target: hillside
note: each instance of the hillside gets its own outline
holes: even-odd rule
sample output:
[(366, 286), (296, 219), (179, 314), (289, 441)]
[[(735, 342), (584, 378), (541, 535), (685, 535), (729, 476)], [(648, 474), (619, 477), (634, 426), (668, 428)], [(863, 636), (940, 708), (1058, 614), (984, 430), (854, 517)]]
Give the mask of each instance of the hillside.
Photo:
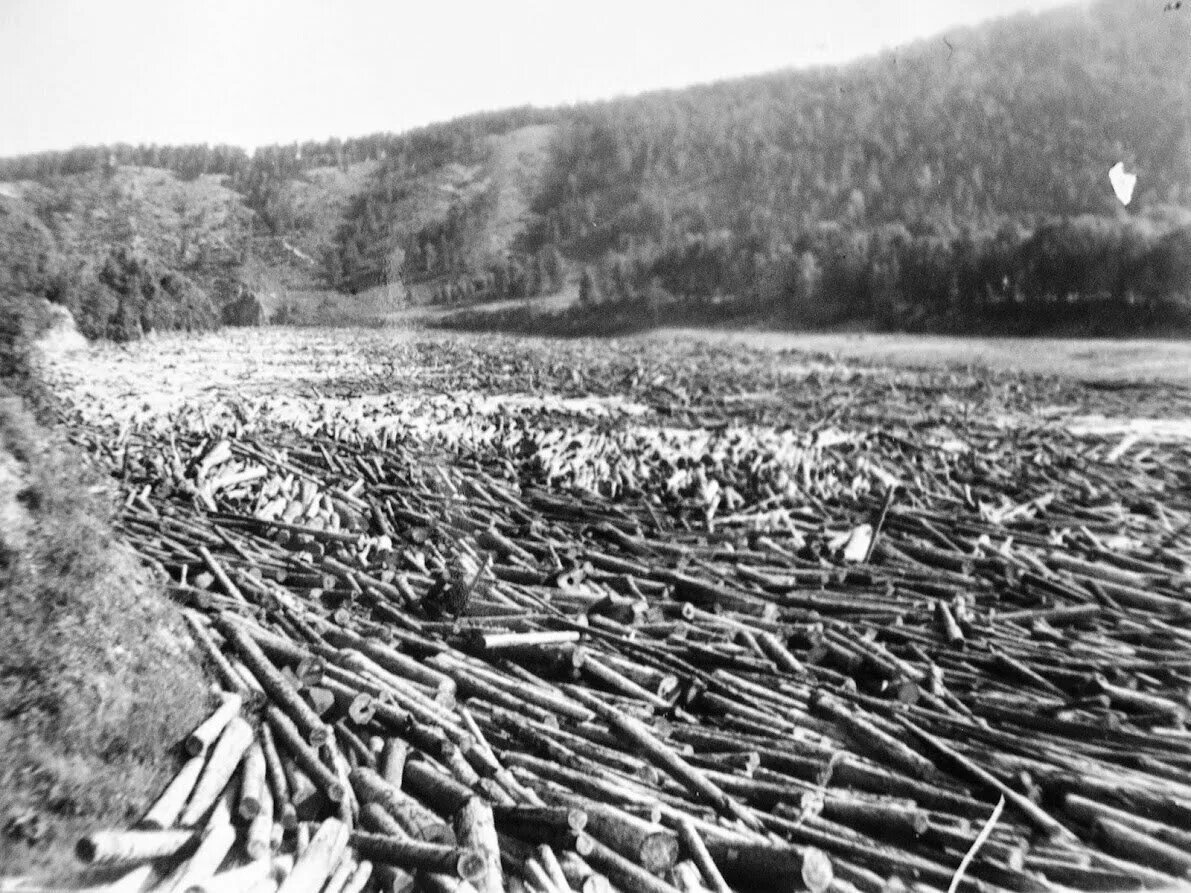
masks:
[(352, 141), (264, 148), (251, 157), (214, 148), (99, 147), (0, 160), (0, 213), (21, 221), (21, 238), (8, 239), (0, 252), (0, 266), (7, 270), (53, 268), (23, 290), (63, 302), (76, 313), (86, 334), (132, 337), (154, 326), (151, 320), (128, 327), (119, 300), (98, 290), (97, 278), (114, 254), (152, 265), (155, 273), (172, 273), (204, 295), (205, 314), (186, 313), (178, 324), (199, 328), (218, 322), (220, 310), (247, 288), (258, 298), (268, 318), (296, 321), (351, 319), (350, 302), (336, 295), (358, 295), (369, 316), (413, 302), (455, 299), (501, 284), (492, 296), (507, 296), (510, 283), (528, 264), (509, 258), (524, 230), (548, 154), (552, 126), (534, 125), (533, 115), (516, 110), (495, 116), (485, 125), (454, 122), (404, 135), (380, 135)]
[(156, 168), (116, 167), (101, 172), (70, 174), (45, 180), (9, 183), (0, 199), (0, 227), (13, 235), (0, 241), (0, 266), (15, 270), (37, 267), (39, 276), (10, 277), (2, 291), (47, 297), (71, 309), (85, 335), (132, 339), (152, 330), (208, 328), (218, 324), (221, 304), (236, 296), (241, 266), (250, 254), (252, 218), (238, 194), (221, 184), (215, 174), (184, 181), (173, 172)]
[(17, 193), (48, 226), (68, 264), (84, 264), (113, 244), (136, 244), (192, 278), (205, 289), (217, 291), (244, 258), (251, 233), (251, 220), (240, 195), (223, 184), (221, 176), (210, 174), (185, 181), (169, 170), (147, 167), (117, 167), (99, 176), (92, 174), (69, 175), (41, 183), (22, 183)]
[(1117, 206), (1104, 174), (1118, 160), (1139, 174), (1138, 207), (1191, 202), (1191, 16), (1164, 14), (1157, 3), (1128, 0), (1011, 19), (930, 39), (842, 69), (794, 71), (611, 102), (580, 110), (556, 161), (555, 176), (540, 201), (567, 238), (598, 251), (624, 232), (655, 231), (660, 224), (682, 230), (741, 225), (740, 214), (752, 215), (749, 224), (805, 228), (825, 219), (854, 224), (901, 222), (914, 227), (1063, 214), (1113, 214)]
[(492, 150), (490, 158), (491, 174), (497, 187), (493, 216), (488, 227), (488, 241), (486, 247), (490, 253), (497, 254), (512, 245), (538, 222), (533, 207), (558, 131), (557, 127), (546, 125), (533, 125), (520, 128), (503, 135), (491, 138)]
[(296, 268), (293, 285), (313, 285), (323, 274), (325, 255), (331, 245), (347, 211), (364, 190), (377, 165), (376, 161), (364, 161), (356, 164), (312, 168), (286, 182), (281, 200), (292, 216), (292, 221), (280, 228), (287, 234), (281, 246)]
[[(854, 320), (865, 324), (960, 330), (1012, 324), (1027, 331), (1063, 325), (1114, 331), (1157, 324), (1191, 308), (1191, 274), (1184, 259), (1191, 229), (1191, 15), (1150, 0), (1113, 0), (959, 30), (843, 67), (796, 70), (568, 108), (518, 109), (475, 115), (405, 133), (269, 147), (250, 155), (227, 147), (100, 147), (0, 161), (0, 179), (38, 180), (17, 187), (71, 258), (141, 237), (150, 254), (222, 302), (238, 280), (266, 295), (269, 310), (321, 301), (319, 289), (383, 296), (388, 304), (490, 300), (557, 291), (576, 268), (585, 267), (581, 292), (587, 301), (612, 300), (626, 308), (662, 301), (735, 302), (751, 315), (806, 326)], [(1119, 161), (1139, 177), (1134, 201), (1122, 209), (1109, 187), (1106, 170)]]
[[(794, 71), (610, 102), (577, 111), (555, 153), (553, 169), (536, 206), (546, 222), (536, 237), (599, 266), (597, 280), (617, 298), (633, 297), (656, 279), (670, 292), (687, 296), (746, 295), (803, 323), (855, 318), (964, 327), (1000, 306), (1041, 305), (1078, 297), (1140, 306), (1187, 295), (1186, 268), (1170, 262), (1177, 249), (1158, 243), (1191, 217), (1191, 16), (1167, 14), (1154, 2), (1113, 2), (1012, 19), (930, 40), (840, 69)], [(1138, 173), (1140, 186), (1128, 212), (1119, 207), (1106, 174), (1117, 160)]]

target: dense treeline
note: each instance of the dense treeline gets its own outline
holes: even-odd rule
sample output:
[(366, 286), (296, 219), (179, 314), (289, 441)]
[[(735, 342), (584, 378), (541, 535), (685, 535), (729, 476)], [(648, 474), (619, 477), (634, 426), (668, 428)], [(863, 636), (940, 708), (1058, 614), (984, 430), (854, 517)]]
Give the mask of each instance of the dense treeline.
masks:
[(456, 271), (433, 283), (430, 302), (434, 304), (459, 304), (477, 301), (528, 298), (558, 293), (565, 284), (565, 269), (562, 256), (554, 246), (545, 246), (533, 254), (510, 252), (505, 258), (490, 258), (470, 271)]
[(406, 134), (379, 133), (345, 140), (336, 138), (259, 147), (252, 155), (237, 147), (203, 144), (172, 146), (115, 144), (77, 147), (63, 151), (49, 151), (0, 159), (0, 180), (47, 180), (66, 175), (98, 172), (120, 165), (155, 167), (170, 170), (185, 178), (211, 174), (226, 175), (245, 188), (265, 180), (284, 180), (316, 167), (343, 166), (384, 157), (389, 154), (419, 156), (449, 151), (454, 147), (442, 134), (459, 126), (454, 121), (449, 125), (436, 125)]
[(951, 36), (951, 48), (936, 39), (848, 67), (772, 75), (603, 103), (578, 110), (556, 152), (554, 169), (538, 203), (546, 219), (539, 236), (593, 256), (631, 241), (727, 227), (765, 234), (804, 230), (826, 219), (858, 227), (898, 221), (919, 232), (948, 226), (994, 224), (1003, 218), (1112, 213), (1116, 206), (1105, 173), (1118, 160), (1139, 174), (1138, 206), (1191, 204), (1191, 29), (1187, 16), (1164, 16), (1154, 3), (1114, 2), (1041, 16), (1025, 16)]
[(47, 181), (61, 176), (110, 171), (121, 164), (168, 169), (187, 179), (209, 174), (237, 175), (252, 163), (247, 153), (241, 148), (223, 145), (212, 146), (205, 144), (173, 146), (114, 144), (110, 145), (82, 146), (63, 151), (52, 151), (0, 159), (0, 181), (27, 180)]
[(1143, 220), (1118, 220), (1088, 215), (1045, 222), (1030, 231), (1009, 223), (991, 233), (962, 232), (954, 238), (912, 233), (900, 223), (865, 230), (848, 229), (833, 223), (821, 224), (775, 255), (763, 255), (731, 233), (688, 236), (681, 244), (651, 252), (611, 253), (585, 272), (580, 294), (585, 303), (641, 301), (643, 310), (678, 296), (707, 302), (731, 297), (800, 325), (822, 325), (860, 318), (881, 326), (940, 327), (957, 330), (981, 320), (1016, 318), (1050, 330), (1091, 314), (1129, 324), (1130, 318), (1150, 324), (1161, 314), (1184, 326), (1191, 318), (1191, 225), (1172, 228)]

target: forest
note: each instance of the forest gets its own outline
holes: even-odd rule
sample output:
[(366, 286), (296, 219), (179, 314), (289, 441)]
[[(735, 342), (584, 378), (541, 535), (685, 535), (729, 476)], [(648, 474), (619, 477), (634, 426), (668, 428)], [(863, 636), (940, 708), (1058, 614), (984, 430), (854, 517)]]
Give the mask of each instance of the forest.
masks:
[[(876, 327), (966, 330), (1012, 320), (1025, 331), (1062, 329), (1092, 314), (1114, 330), (1179, 324), (1191, 315), (1191, 20), (1146, 0), (1126, 0), (1019, 16), (930, 39), (843, 67), (795, 70), (572, 107), (515, 109), (475, 115), (405, 133), (267, 147), (250, 154), (230, 146), (104, 146), (0, 160), (0, 180), (49, 180), (137, 165), (167, 168), (183, 179), (218, 175), (252, 211), (254, 236), (283, 238), (310, 225), (293, 206), (287, 186), (317, 169), (371, 166), (317, 258), (322, 283), (349, 294), (393, 281), (426, 284), (430, 300), (451, 303), (548, 293), (577, 278), (585, 302), (647, 303), (657, 299), (743, 303), (783, 325), (816, 326), (855, 321)], [(556, 130), (524, 232), (498, 256), (483, 246), (495, 202), (491, 189), (464, 190), (436, 217), (411, 222), (405, 208), (422, 183), (451, 166), (485, 166), (490, 137), (543, 123)], [(1137, 193), (1126, 208), (1113, 195), (1106, 172), (1118, 161), (1138, 176)]]
[[(1013, 314), (1060, 321), (1109, 304), (1121, 320), (1188, 307), (1191, 273), (1186, 258), (1191, 234), (1191, 61), (1188, 19), (1164, 15), (1155, 4), (1103, 3), (1035, 18), (1024, 16), (923, 43), (841, 70), (794, 72), (607, 103), (579, 111), (562, 138), (538, 205), (543, 220), (532, 240), (554, 243), (592, 264), (593, 294), (619, 300), (657, 284), (675, 296), (749, 298), (796, 323), (819, 324), (847, 319), (963, 330), (983, 317)], [(1117, 159), (1139, 175), (1139, 193), (1127, 209), (1119, 206), (1106, 174)]]

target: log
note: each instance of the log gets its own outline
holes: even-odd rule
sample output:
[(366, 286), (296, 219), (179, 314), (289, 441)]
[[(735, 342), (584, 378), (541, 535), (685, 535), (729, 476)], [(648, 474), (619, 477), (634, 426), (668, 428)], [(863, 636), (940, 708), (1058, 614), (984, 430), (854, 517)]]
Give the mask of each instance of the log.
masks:
[(544, 869), (549, 880), (560, 893), (573, 893), (565, 872), (553, 849), (549, 845), (541, 844), (534, 849), (538, 860)]
[(195, 841), (197, 833), (187, 830), (144, 830), (140, 831), (112, 831), (94, 832), (79, 840), (75, 850), (77, 858), (87, 866), (127, 866), (175, 855)]
[(707, 841), (709, 853), (724, 875), (735, 882), (757, 888), (801, 889), (821, 893), (830, 886), (834, 876), (831, 860), (820, 850), (812, 846), (744, 840), (732, 840), (726, 836)]
[(225, 805), (222, 815), (216, 818), (203, 830), (198, 846), (192, 855), (180, 865), (162, 886), (169, 891), (183, 891), (202, 883), (214, 875), (235, 842), (235, 829), (230, 823), (230, 813)]
[(302, 737), (297, 728), (287, 715), (275, 706), (270, 705), (265, 711), (265, 716), (277, 741), (318, 787), (321, 792), (333, 803), (340, 803), (346, 792), (345, 787), (332, 770), (323, 763)]
[(483, 870), (475, 877), (468, 877), (479, 893), (502, 893), (504, 886), (501, 868), (500, 853), (492, 807), (480, 797), (472, 796), (454, 813), (453, 824), (455, 835), (460, 847), (476, 852), (483, 861)]
[(705, 843), (692, 822), (688, 819), (682, 819), (677, 824), (679, 838), (686, 853), (698, 870), (708, 888), (716, 893), (731, 893), (731, 890)]
[(207, 756), (199, 755), (188, 759), (159, 797), (141, 819), (138, 826), (147, 830), (172, 828), (177, 823), (182, 811), (207, 763)]
[(263, 749), (259, 741), (254, 741), (249, 747), (243, 760), (238, 811), (239, 816), (245, 820), (251, 820), (261, 811), (263, 799), (267, 792), (266, 763)]
[(671, 883), (685, 893), (705, 893), (708, 888), (704, 886), (700, 871), (693, 861), (683, 860), (675, 864), (668, 877)]
[(1074, 838), (1072, 833), (1034, 803), (1016, 791), (1010, 788), (970, 760), (944, 744), (937, 738), (925, 732), (904, 718), (899, 717), (897, 721), (917, 737), (935, 750), (944, 758), (951, 762), (971, 780), (995, 790), (1019, 810), (1040, 830), (1052, 838)]
[(374, 770), (358, 767), (350, 772), (350, 783), (362, 805), (374, 803), (386, 810), (406, 833), (416, 840), (429, 843), (454, 843), (452, 830), (440, 818), (412, 797), (389, 784)]
[(498, 830), (524, 840), (537, 843), (573, 843), (574, 837), (586, 827), (588, 816), (582, 809), (561, 806), (513, 805), (496, 804), (492, 806), (495, 824)]
[(597, 803), (587, 798), (558, 794), (553, 798), (586, 814), (586, 821), (581, 830), (652, 873), (661, 875), (672, 868), (678, 857), (679, 842), (676, 833), (654, 821), (647, 821), (613, 805)]
[(402, 789), (426, 804), (440, 816), (450, 819), (474, 797), (472, 789), (434, 768), (424, 759), (414, 759), (406, 762), (402, 780)]
[(1191, 881), (1191, 855), (1185, 850), (1162, 841), (1141, 830), (1130, 827), (1124, 823), (1105, 817), (1098, 817), (1094, 822), (1094, 830), (1097, 837), (1111, 853), (1141, 864), (1167, 872), (1181, 879)]
[(262, 860), (271, 853), (275, 810), (272, 795), (267, 785), (261, 789), (257, 812), (250, 820), (245, 837), (244, 850), (252, 860)]
[(677, 888), (654, 875), (587, 834), (581, 832), (576, 845), (577, 852), (597, 869), (605, 874), (622, 889), (634, 893), (676, 893)]
[[(270, 411), (226, 425), (185, 409), (162, 434), (147, 415), (112, 434), (88, 423), (76, 430), (125, 485), (120, 532), (145, 561), (169, 574), (200, 653), (230, 695), (183, 743), (194, 753), (146, 813), (138, 831), (172, 829), (185, 816), (214, 830), (230, 808), (248, 820), (231, 862), (292, 847), (306, 856), (328, 815), (405, 845), (484, 850), (487, 873), (474, 885), (456, 872), (404, 871), (380, 863), (359, 883), (361, 853), (347, 844), (318, 881), (331, 893), (363, 883), (456, 892), (489, 887), (497, 864), (509, 889), (594, 890), (610, 882), (575, 851), (585, 848), (622, 889), (816, 888), (829, 873), (814, 853), (830, 853), (829, 890), (878, 893), (912, 883), (947, 888), (975, 833), (965, 817), (987, 814), (986, 798), (1003, 794), (1009, 806), (958, 885), (967, 893), (1174, 885), (1184, 873), (1191, 812), (1190, 635), (1178, 621), (1191, 614), (1191, 515), (1182, 445), (1066, 431), (1062, 419), (1024, 426), (1003, 418), (1001, 381), (991, 381), (961, 410), (937, 396), (972, 384), (957, 373), (914, 373), (915, 387), (890, 389), (880, 376), (820, 375), (772, 400), (776, 380), (765, 364), (728, 365), (711, 378), (659, 356), (619, 389), (675, 417), (683, 434), (527, 411), (499, 421), (457, 397), (424, 428), (419, 408), (393, 419), (342, 399), (274, 426)], [(262, 705), (259, 739), (222, 780), (213, 770), (236, 713)], [(464, 614), (429, 617), (438, 591), (479, 579)], [(497, 348), (477, 343), (463, 383), (483, 391)], [(1050, 386), (1014, 378), (1012, 403), (1051, 402)], [(279, 885), (234, 867), (200, 883)], [(544, 388), (574, 385), (533, 367)], [(159, 883), (150, 870), (127, 883)]]
[(353, 832), (350, 843), (362, 857), (409, 871), (423, 871), (439, 874), (451, 874), (468, 881), (473, 881), (485, 874), (486, 868), (483, 856), (477, 851), (447, 844), (433, 843), (401, 837), (363, 832)]
[(363, 893), (364, 889), (368, 886), (373, 874), (373, 866), (371, 862), (363, 861), (356, 865), (354, 870), (342, 889), (342, 893)]
[(257, 858), (247, 864), (220, 872), (187, 888), (186, 893), (241, 893), (241, 891), (254, 890), (266, 882), (271, 882), (274, 890), (279, 882), (271, 860), (267, 858)]
[(292, 870), (280, 886), (278, 893), (318, 893), (326, 883), (333, 868), (342, 856), (349, 842), (348, 827), (336, 818), (327, 818), (319, 825), (317, 830), (311, 837), (308, 845), (301, 850)]
[(319, 747), (326, 743), (330, 736), (330, 729), (269, 660), (259, 646), (249, 637), (247, 633), (225, 614), (221, 619), (221, 628), (245, 664), (276, 706), (281, 707), (301, 732), (303, 737), (311, 746)]
[(229, 693), (225, 692), (220, 705), (213, 713), (189, 734), (184, 743), (184, 748), (187, 754), (193, 757), (202, 753), (213, 744), (229, 721), (239, 713), (243, 704), (243, 696), (234, 692)]
[(270, 727), (266, 723), (261, 725), (259, 732), (260, 742), (266, 765), (266, 778), (274, 806), (277, 822), (287, 830), (292, 830), (297, 824), (296, 810), (291, 802), (288, 780)]
[(354, 858), (345, 850), (338, 863), (333, 869), (331, 875), (323, 889), (322, 893), (340, 893), (355, 870), (356, 864)]
[(665, 745), (640, 722), (613, 710), (597, 698), (584, 695), (583, 700), (609, 724), (614, 730), (654, 763), (720, 810), (739, 819), (755, 830), (761, 826), (756, 817), (707, 779), (705, 775), (684, 761), (670, 748)]
[(254, 739), (254, 734), (250, 725), (237, 715), (227, 723), (215, 744), (178, 823), (184, 826), (194, 826), (215, 802), (229, 782)]
[(392, 786), (399, 789), (403, 787), (403, 775), (408, 753), (408, 744), (399, 738), (390, 737), (386, 740), (380, 756), (380, 774), (385, 781)]

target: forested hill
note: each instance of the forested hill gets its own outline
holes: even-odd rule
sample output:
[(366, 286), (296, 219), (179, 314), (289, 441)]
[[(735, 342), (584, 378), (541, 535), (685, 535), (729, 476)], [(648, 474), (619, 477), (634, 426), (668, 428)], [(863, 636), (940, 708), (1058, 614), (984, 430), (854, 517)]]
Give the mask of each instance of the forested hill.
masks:
[(567, 237), (586, 220), (589, 233), (611, 228), (648, 231), (751, 225), (803, 229), (825, 219), (854, 224), (898, 221), (913, 226), (989, 223), (1005, 217), (1115, 212), (1105, 171), (1118, 160), (1140, 175), (1139, 205), (1191, 203), (1191, 11), (1162, 12), (1161, 2), (1111, 2), (1014, 19), (936, 37), (845, 68), (787, 72), (599, 104), (577, 112), (542, 203)]
[[(39, 181), (37, 215), (57, 234), (74, 190), (132, 166), (165, 167), (181, 182), (209, 181), (234, 192), (251, 221), (221, 241), (238, 247), (246, 269), (284, 268), (274, 281), (357, 290), (398, 282), (415, 299), (454, 300), (530, 295), (558, 287), (567, 271), (583, 271), (584, 296), (619, 302), (728, 299), (801, 324), (856, 318), (879, 324), (964, 327), (981, 316), (1032, 311), (1077, 315), (1086, 307), (1110, 304), (1126, 315), (1162, 313), (1191, 299), (1191, 9), (1153, 0), (1108, 0), (955, 31), (845, 67), (791, 71), (562, 109), (516, 109), (464, 118), (406, 133), (270, 147), (250, 155), (229, 147), (97, 147), (0, 161), (0, 181)], [(1126, 210), (1113, 196), (1106, 172), (1118, 161), (1139, 177), (1136, 195)]]
[[(747, 293), (812, 322), (848, 316), (893, 321), (941, 319), (960, 328), (986, 305), (1047, 303), (1075, 296), (1147, 305), (1176, 293), (1191, 299), (1191, 265), (1185, 262), (1191, 202), (1191, 11), (1145, 0), (1113, 0), (949, 33), (844, 68), (787, 72), (604, 103), (579, 110), (568, 124), (537, 207), (544, 219), (538, 238), (560, 244), (568, 255), (601, 261), (596, 278), (614, 293), (641, 288), (646, 276), (681, 294)], [(1117, 160), (1139, 176), (1137, 192), (1126, 213), (1113, 195), (1107, 173)]]

